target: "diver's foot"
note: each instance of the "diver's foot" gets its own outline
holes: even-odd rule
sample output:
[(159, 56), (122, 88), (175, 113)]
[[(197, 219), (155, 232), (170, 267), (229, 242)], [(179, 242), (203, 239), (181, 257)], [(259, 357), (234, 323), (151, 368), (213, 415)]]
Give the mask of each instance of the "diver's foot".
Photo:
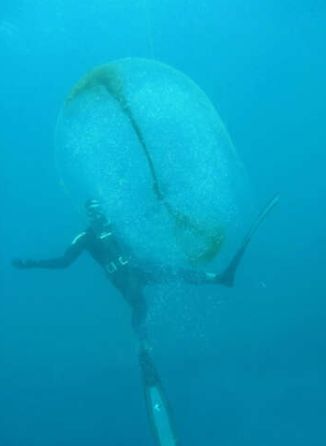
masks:
[(227, 269), (222, 273), (218, 274), (212, 273), (206, 273), (206, 276), (209, 282), (210, 283), (224, 286), (229, 288), (233, 287), (234, 283), (234, 272)]

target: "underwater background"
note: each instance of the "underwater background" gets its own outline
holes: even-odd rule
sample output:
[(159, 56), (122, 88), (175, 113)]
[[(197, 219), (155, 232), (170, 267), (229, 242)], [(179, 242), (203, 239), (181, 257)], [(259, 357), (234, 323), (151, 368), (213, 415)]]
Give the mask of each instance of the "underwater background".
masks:
[(101, 63), (127, 56), (156, 58), (186, 73), (206, 92), (218, 110), (247, 169), (258, 207), (278, 191), (281, 201), (254, 238), (239, 271), (234, 290), (211, 287), (154, 287), (149, 290), (151, 305), (150, 329), (154, 347), (153, 354), (172, 405), (181, 445), (300, 445), (323, 446), (326, 442), (325, 418), (326, 414), (326, 279), (325, 270), (326, 235), (325, 127), (326, 107), (326, 4), (324, 0), (224, 0), (208, 1), (178, 0), (95, 0), (87, 3), (74, 0), (2, 0), (0, 12), (1, 97), (0, 108), (0, 192), (1, 196), (0, 319), (0, 446), (102, 446), (153, 445), (147, 421), (136, 354), (136, 345), (130, 326), (129, 309), (87, 255), (65, 271), (15, 271), (11, 266), (12, 257), (42, 258), (60, 254), (85, 224), (60, 185), (54, 161), (53, 137), (57, 114), (69, 89), (86, 71)]

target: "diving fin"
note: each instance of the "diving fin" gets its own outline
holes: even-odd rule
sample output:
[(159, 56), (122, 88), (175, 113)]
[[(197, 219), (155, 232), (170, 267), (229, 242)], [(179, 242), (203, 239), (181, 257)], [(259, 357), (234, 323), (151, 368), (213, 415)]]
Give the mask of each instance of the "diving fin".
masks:
[(279, 200), (279, 195), (277, 194), (272, 198), (258, 215), (251, 227), (244, 238), (240, 247), (231, 260), (229, 264), (223, 272), (217, 276), (217, 281), (218, 283), (227, 287), (232, 287), (234, 283), (236, 273), (241, 260), (245, 252), (250, 241), (254, 234), (271, 211), (275, 207)]
[(156, 368), (146, 348), (141, 348), (139, 354), (139, 363), (142, 371), (145, 399), (146, 407), (150, 424), (157, 446), (177, 446), (178, 443), (174, 425), (172, 418), (171, 411)]

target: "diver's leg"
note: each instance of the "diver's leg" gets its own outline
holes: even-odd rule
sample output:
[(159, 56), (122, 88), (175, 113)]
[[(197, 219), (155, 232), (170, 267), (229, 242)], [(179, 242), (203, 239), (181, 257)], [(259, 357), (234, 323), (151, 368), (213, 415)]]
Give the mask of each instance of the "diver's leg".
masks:
[(133, 302), (131, 307), (132, 309), (132, 326), (135, 334), (142, 348), (147, 348), (148, 344), (149, 345), (147, 328), (147, 324), (148, 308), (147, 303), (143, 294), (138, 292), (138, 296), (133, 296)]
[(131, 322), (133, 330), (141, 347), (143, 343), (147, 343), (147, 329), (146, 325), (148, 312), (147, 309), (147, 303), (143, 291), (146, 284), (144, 275), (142, 271), (143, 270), (130, 269), (126, 270), (124, 275), (119, 277), (121, 280), (115, 282), (115, 284), (122, 296), (129, 306), (131, 310)]
[(217, 274), (200, 271), (192, 269), (180, 268), (172, 268), (168, 266), (162, 266), (143, 273), (147, 284), (168, 284), (181, 283), (185, 282), (189, 284), (195, 285), (199, 285), (216, 283)]
[(244, 254), (249, 241), (248, 241), (240, 247), (225, 270), (221, 274), (190, 269), (180, 268), (176, 270), (168, 268), (161, 268), (153, 274), (152, 272), (147, 274), (147, 284), (157, 284), (172, 283), (185, 282), (194, 285), (217, 284), (228, 287), (233, 287), (234, 279), (237, 269)]

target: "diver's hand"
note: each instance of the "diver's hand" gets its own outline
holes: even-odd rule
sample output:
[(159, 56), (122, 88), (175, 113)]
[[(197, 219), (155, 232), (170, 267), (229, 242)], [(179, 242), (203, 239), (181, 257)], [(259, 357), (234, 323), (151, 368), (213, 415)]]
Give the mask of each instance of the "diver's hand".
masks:
[(27, 269), (32, 268), (36, 266), (36, 262), (32, 260), (26, 260), (18, 259), (14, 259), (12, 262), (12, 266), (18, 269)]

